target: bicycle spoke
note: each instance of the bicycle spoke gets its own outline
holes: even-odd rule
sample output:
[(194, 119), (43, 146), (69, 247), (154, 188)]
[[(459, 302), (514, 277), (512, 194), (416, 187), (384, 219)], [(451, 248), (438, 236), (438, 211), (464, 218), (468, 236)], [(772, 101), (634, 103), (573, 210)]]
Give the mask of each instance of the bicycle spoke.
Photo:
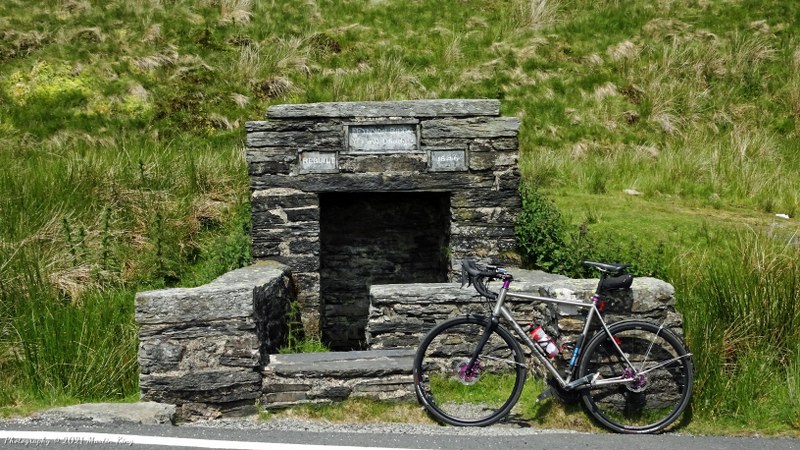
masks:
[(689, 358), (693, 353), (687, 353), (687, 354), (676, 357), (660, 363), (652, 367), (646, 368), (648, 369), (641, 370), (637, 373), (646, 374), (660, 368), (665, 367), (669, 365), (682, 359)]
[(604, 333), (593, 339), (587, 347), (587, 352), (580, 365), (579, 375), (596, 372), (600, 373), (603, 380), (624, 380), (624, 382), (601, 383), (584, 393), (584, 401), (590, 413), (602, 424), (616, 431), (629, 432), (657, 432), (672, 424), (680, 415), (688, 403), (692, 385), (692, 373), (690, 355), (672, 333), (648, 322), (632, 321), (609, 327), (614, 337), (613, 341)]

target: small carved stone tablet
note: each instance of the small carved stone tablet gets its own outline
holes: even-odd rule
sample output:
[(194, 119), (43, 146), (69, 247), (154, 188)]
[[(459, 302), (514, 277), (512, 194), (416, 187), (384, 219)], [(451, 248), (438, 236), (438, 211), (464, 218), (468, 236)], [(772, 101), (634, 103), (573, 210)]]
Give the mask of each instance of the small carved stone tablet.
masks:
[(329, 152), (310, 151), (300, 153), (299, 159), (301, 172), (312, 173), (338, 172), (338, 156), (336, 152)]
[(430, 167), (431, 171), (466, 171), (468, 167), (467, 163), (466, 152), (465, 150), (431, 150), (430, 155)]
[(348, 125), (347, 141), (348, 151), (358, 153), (378, 153), (411, 152), (418, 151), (419, 145), (418, 146), (417, 124), (370, 124), (368, 125)]

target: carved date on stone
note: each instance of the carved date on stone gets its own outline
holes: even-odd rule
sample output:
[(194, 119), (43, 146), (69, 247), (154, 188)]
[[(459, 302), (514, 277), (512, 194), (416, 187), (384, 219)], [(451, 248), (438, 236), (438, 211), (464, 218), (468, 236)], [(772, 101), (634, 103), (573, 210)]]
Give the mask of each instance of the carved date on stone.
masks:
[(430, 155), (430, 171), (466, 171), (468, 167), (466, 153), (464, 150), (431, 150)]

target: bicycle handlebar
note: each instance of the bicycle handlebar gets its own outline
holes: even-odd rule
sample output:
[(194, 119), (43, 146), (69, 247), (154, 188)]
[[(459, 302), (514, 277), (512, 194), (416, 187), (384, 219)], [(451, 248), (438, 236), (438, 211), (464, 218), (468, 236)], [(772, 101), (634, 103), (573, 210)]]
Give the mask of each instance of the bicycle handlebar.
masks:
[[(466, 286), (474, 286), (476, 290), (480, 295), (493, 300), (497, 298), (498, 294), (489, 290), (486, 285), (487, 280), (509, 280), (513, 279), (511, 275), (507, 270), (494, 266), (479, 267), (474, 261), (464, 259), (462, 262), (462, 287)], [(603, 263), (588, 261), (583, 261), (584, 264), (593, 267), (601, 272), (601, 276), (598, 284), (597, 293), (614, 290), (627, 289), (632, 285), (633, 279), (633, 275), (626, 273), (625, 270), (630, 265), (626, 264), (617, 264)]]
[(506, 279), (512, 276), (505, 270), (497, 267), (491, 266), (480, 268), (472, 261), (464, 259), (462, 262), (462, 288), (465, 284), (474, 286), (477, 292), (483, 296), (492, 299), (496, 299), (498, 294), (487, 289), (485, 279)]

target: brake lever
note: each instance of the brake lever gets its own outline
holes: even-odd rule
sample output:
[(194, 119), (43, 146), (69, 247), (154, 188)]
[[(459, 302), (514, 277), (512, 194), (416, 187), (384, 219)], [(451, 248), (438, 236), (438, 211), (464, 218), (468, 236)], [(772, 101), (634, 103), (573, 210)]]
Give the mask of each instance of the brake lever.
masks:
[(471, 287), (473, 283), (472, 277), (468, 274), (466, 270), (462, 269), (461, 280), (461, 288), (464, 288), (464, 286)]

